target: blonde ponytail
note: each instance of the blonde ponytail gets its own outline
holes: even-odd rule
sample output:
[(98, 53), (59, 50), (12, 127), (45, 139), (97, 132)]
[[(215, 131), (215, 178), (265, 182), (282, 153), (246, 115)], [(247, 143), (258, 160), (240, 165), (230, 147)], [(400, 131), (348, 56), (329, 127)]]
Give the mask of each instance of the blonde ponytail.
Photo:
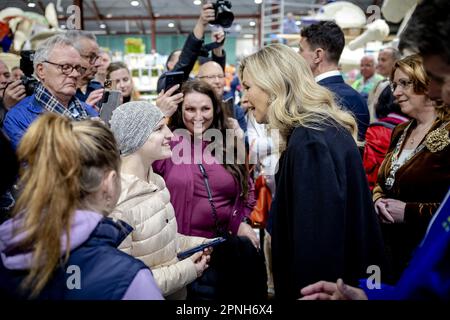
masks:
[(64, 262), (68, 260), (70, 247), (70, 229), (72, 217), (76, 209), (85, 206), (85, 197), (99, 188), (101, 180), (106, 168), (118, 170), (119, 164), (119, 154), (112, 133), (98, 121), (92, 121), (72, 122), (68, 119), (52, 113), (46, 113), (38, 118), (29, 128), (23, 138), (18, 149), (18, 157), (23, 166), (21, 170), (21, 178), (19, 183), (21, 192), (14, 211), (14, 215), (23, 220), (23, 230), (18, 230), (26, 236), (18, 246), (22, 251), (33, 251), (33, 260), (29, 273), (22, 284), (23, 288), (31, 289), (31, 297), (36, 296), (44, 287), (50, 279), (54, 270), (60, 262), (61, 252), (61, 238), (63, 233), (67, 235), (65, 247)]

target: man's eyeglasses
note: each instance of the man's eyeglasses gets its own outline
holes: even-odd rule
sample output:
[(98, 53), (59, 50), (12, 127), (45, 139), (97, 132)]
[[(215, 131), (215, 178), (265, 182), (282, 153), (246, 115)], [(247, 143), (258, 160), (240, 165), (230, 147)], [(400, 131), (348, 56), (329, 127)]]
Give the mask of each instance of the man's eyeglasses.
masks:
[(73, 72), (74, 68), (80, 75), (82, 75), (86, 72), (86, 68), (85, 68), (80, 65), (76, 65), (74, 66), (70, 64), (59, 64), (48, 61), (44, 61), (42, 62), (57, 66), (60, 71), (65, 75), (69, 75)]
[(95, 64), (96, 62), (100, 57), (100, 56), (94, 53), (93, 54), (87, 55), (81, 55), (81, 57), (83, 57), (87, 59), (88, 59), (89, 63), (91, 64)]
[(393, 82), (390, 83), (390, 87), (392, 92), (396, 92), (395, 91), (399, 85), (402, 90), (407, 90), (411, 85), (414, 82), (411, 80), (407, 80), (401, 79), (397, 82), (399, 83)]
[(225, 76), (222, 74), (218, 74), (220, 75), (212, 75), (202, 76), (198, 76), (199, 79), (204, 79), (213, 80), (217, 78), (219, 79), (219, 80), (224, 78)]

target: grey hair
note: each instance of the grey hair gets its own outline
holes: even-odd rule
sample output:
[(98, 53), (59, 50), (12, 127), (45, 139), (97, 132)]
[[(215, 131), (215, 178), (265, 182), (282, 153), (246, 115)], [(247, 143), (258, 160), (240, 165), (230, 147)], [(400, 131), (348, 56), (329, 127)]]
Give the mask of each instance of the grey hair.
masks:
[(97, 42), (97, 39), (94, 33), (88, 31), (80, 30), (70, 30), (66, 32), (66, 37), (69, 38), (72, 42), (74, 47), (81, 53), (82, 49), (80, 45), (79, 40), (83, 38), (91, 40)]
[(37, 65), (40, 64), (49, 59), (49, 55), (56, 46), (73, 46), (72, 41), (63, 34), (57, 34), (47, 39), (38, 46), (36, 51), (34, 55), (33, 64), (35, 70), (37, 69)]
[(382, 51), (389, 50), (392, 55), (392, 56), (396, 62), (402, 58), (402, 56), (400, 52), (397, 48), (393, 47), (386, 47), (382, 49)]
[(3, 64), (9, 71), (9, 68), (6, 63), (2, 60), (0, 58), (0, 64)]

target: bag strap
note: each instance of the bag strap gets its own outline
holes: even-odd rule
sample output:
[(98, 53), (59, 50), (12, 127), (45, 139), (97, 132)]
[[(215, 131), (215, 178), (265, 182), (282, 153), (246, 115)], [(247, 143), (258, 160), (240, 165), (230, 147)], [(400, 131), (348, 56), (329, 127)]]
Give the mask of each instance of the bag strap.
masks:
[(204, 167), (202, 164), (198, 164), (201, 174), (202, 172), (204, 182), (208, 195), (208, 200), (210, 204), (211, 205), (213, 218), (215, 223), (216, 229), (217, 234), (221, 236), (225, 234), (225, 233), (220, 227), (216, 208), (213, 199), (211, 191), (209, 184), (208, 176)]

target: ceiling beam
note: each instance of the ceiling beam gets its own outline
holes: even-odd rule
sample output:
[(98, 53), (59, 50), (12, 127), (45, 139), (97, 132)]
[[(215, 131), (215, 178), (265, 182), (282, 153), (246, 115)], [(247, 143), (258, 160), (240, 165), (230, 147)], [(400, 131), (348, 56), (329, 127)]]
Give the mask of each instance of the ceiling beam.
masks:
[(148, 1), (144, 2), (144, 6), (145, 6), (148, 12), (148, 16), (152, 19), (154, 19), (155, 18), (153, 9), (152, 5), (151, 0), (146, 0)]
[[(84, 7), (83, 9), (84, 4), (83, 0), (73, 0), (73, 5), (77, 6), (80, 10), (79, 9), (80, 15), (80, 24), (81, 30), (85, 30), (84, 25), (85, 18), (84, 13)], [(63, 20), (67, 19), (65, 18), (61, 19)], [(58, 20), (60, 20), (59, 18)]]
[(182, 34), (182, 29), (180, 20), (176, 20), (175, 22), (175, 26), (177, 33), (178, 34)]
[[(35, 2), (38, 4), (36, 5), (38, 5), (42, 15), (45, 15), (45, 7), (42, 2), (43, 1), (39, 0)], [(22, 2), (26, 5), (28, 5), (29, 0), (22, 0)], [(25, 10), (29, 10), (27, 6), (27, 9), (23, 9)]]
[[(105, 31), (106, 29), (107, 34), (110, 34), (110, 30), (108, 25), (105, 23), (103, 15), (101, 14), (96, 2), (96, 0), (92, 0), (92, 2), (93, 12), (94, 12), (99, 23), (102, 23), (106, 25)], [(89, 6), (87, 2), (86, 5), (88, 5)], [(92, 8), (91, 9), (92, 11)]]
[(142, 33), (143, 34), (145, 34), (145, 28), (144, 24), (142, 20), (137, 20), (136, 23), (138, 26), (138, 27)]
[(37, 3), (42, 11), (42, 12), (45, 16), (45, 7), (41, 0), (38, 0)]
[(153, 50), (156, 50), (156, 22), (155, 18), (152, 4), (151, 0), (147, 0), (144, 4), (147, 8), (149, 14), (150, 20), (151, 41), (151, 46)]
[[(135, 32), (129, 31), (131, 32), (121, 31), (114, 31), (110, 34), (115, 35), (139, 35), (139, 32)], [(158, 31), (158, 35), (179, 35), (177, 32), (173, 31)], [(189, 32), (182, 32), (181, 35), (189, 35)], [(147, 35), (148, 35), (148, 33), (144, 33)]]
[[(198, 19), (198, 15), (164, 15), (166, 16), (162, 16), (154, 17), (154, 20), (196, 20)], [(108, 17), (104, 16), (102, 20), (140, 20), (146, 18), (146, 16), (116, 16)], [(256, 14), (244, 14), (240, 15), (235, 15), (235, 20), (240, 19), (256, 19), (260, 18), (260, 15)], [(86, 21), (91, 21), (96, 20), (98, 19), (94, 16), (90, 16), (88, 17), (84, 17), (85, 22)], [(64, 18), (59, 18), (59, 20), (66, 20), (66, 17), (62, 17)]]

